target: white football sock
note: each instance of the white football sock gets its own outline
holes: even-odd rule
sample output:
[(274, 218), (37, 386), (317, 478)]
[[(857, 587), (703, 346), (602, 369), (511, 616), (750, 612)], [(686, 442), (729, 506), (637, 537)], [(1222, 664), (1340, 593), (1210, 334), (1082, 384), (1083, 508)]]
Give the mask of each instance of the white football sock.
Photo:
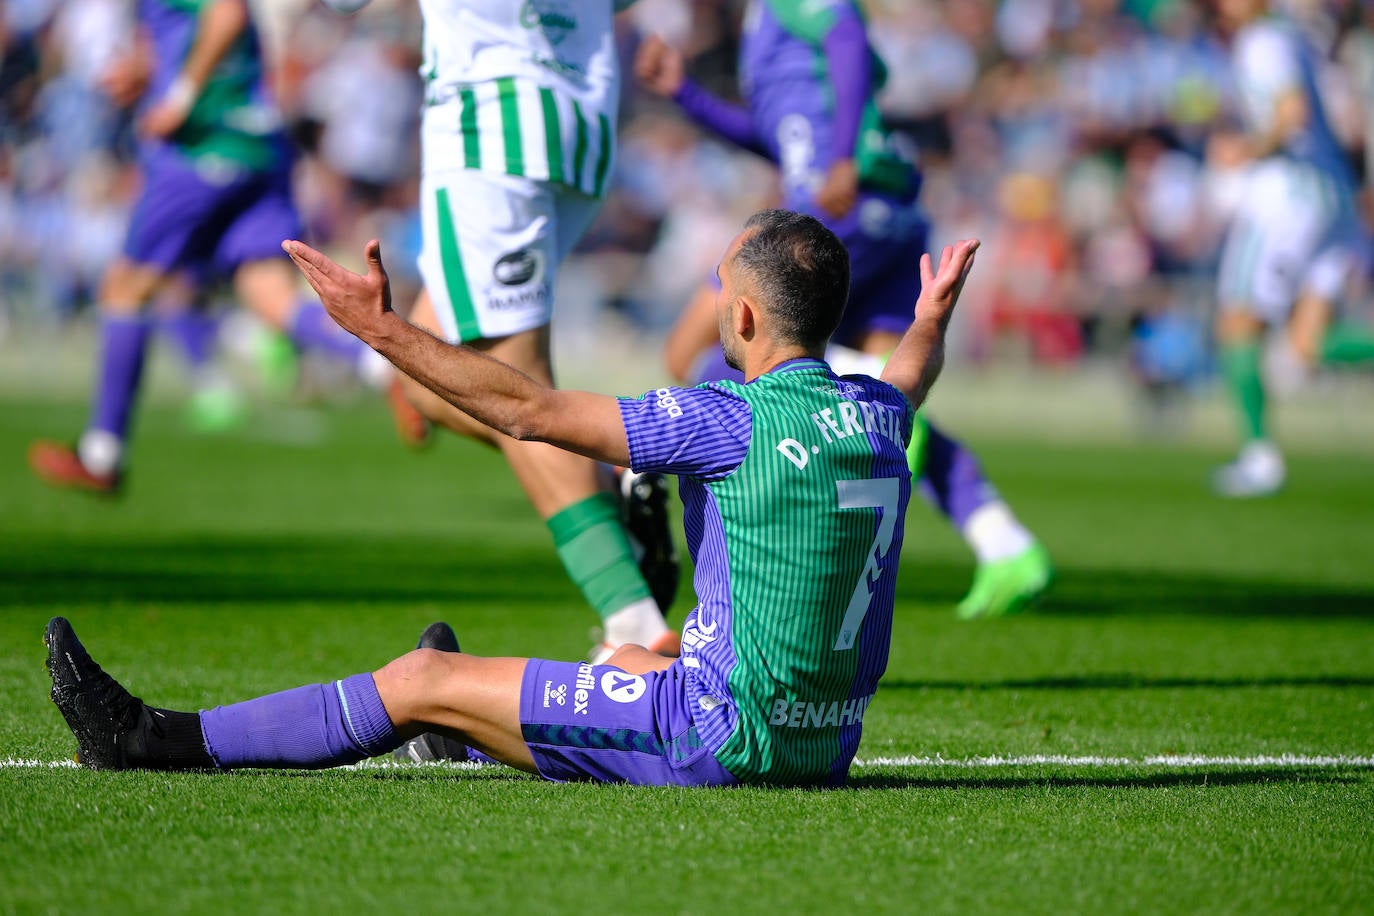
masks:
[(668, 630), (661, 612), (652, 598), (644, 598), (610, 615), (604, 621), (604, 642), (612, 646), (617, 646), (627, 643), (649, 646)]
[(78, 458), (87, 471), (97, 475), (105, 475), (113, 472), (118, 468), (124, 449), (122, 440), (114, 434), (105, 430), (89, 429), (82, 434), (79, 440), (77, 450)]
[(962, 529), (966, 541), (974, 552), (979, 563), (990, 563), (1016, 556), (1034, 545), (1036, 539), (1015, 517), (1006, 503), (1000, 500), (996, 500), (980, 507), (972, 513)]
[(386, 389), (396, 375), (396, 370), (382, 355), (370, 348), (366, 348), (358, 357), (356, 369), (359, 377), (365, 385), (375, 390), (381, 390)]
[(826, 350), (826, 360), (837, 375), (850, 375), (859, 374), (879, 377), (887, 361), (885, 357), (867, 353), (851, 348), (831, 343)]

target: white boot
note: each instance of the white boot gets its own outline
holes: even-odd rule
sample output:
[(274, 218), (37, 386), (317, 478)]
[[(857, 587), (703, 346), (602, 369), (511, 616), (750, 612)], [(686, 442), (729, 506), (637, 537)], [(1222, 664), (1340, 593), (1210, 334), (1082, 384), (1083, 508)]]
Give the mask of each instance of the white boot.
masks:
[(1265, 496), (1272, 495), (1280, 490), (1286, 480), (1286, 470), (1282, 455), (1276, 445), (1268, 440), (1254, 440), (1244, 445), (1234, 461), (1218, 469), (1214, 474), (1213, 487), (1219, 495), (1240, 498)]

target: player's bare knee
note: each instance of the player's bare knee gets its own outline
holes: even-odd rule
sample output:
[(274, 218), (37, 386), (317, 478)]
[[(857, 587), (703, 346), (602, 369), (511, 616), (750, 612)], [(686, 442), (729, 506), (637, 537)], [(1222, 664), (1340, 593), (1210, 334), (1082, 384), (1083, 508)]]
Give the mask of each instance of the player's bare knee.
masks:
[(451, 660), (455, 654), (427, 648), (413, 650), (394, 660), (375, 673), (374, 677), (380, 688), (383, 681), (392, 686), (396, 693), (405, 695), (414, 694), (423, 696), (432, 693), (452, 672)]

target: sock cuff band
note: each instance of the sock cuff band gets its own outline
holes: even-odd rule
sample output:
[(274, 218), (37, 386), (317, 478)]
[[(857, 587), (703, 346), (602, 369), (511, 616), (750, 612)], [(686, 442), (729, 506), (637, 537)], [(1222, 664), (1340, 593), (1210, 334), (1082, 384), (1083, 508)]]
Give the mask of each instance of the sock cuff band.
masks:
[(391, 740), (395, 733), (394, 728), (382, 702), (371, 673), (361, 673), (333, 683), (339, 699), (345, 726), (350, 736), (364, 752), (374, 756), (392, 749), (396, 744)]
[(608, 493), (598, 493), (572, 505), (550, 517), (546, 523), (552, 535), (556, 547), (562, 547), (590, 528), (609, 521), (618, 523), (619, 515), (614, 499)]

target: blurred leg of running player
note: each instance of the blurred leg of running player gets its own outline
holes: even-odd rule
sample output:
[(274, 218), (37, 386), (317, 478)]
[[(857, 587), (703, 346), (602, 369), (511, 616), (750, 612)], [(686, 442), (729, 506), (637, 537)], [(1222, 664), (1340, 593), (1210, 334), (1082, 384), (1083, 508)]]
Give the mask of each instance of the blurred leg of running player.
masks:
[(229, 183), (211, 183), (191, 164), (170, 151), (145, 164), (145, 188), (134, 213), (124, 255), (107, 270), (100, 291), (100, 356), (90, 417), (75, 449), (54, 442), (37, 442), (30, 453), (31, 464), (39, 475), (53, 484), (108, 493), (118, 490), (125, 461), (126, 444), (154, 318), (144, 310), (166, 279), (186, 265), (212, 264), (232, 277), (240, 301), (271, 325), (285, 331), (300, 349), (319, 351), (347, 361), (365, 375), (380, 376), (374, 369), (380, 358), (334, 324), (317, 301), (300, 297), (293, 267), (279, 248), (280, 240), (298, 235), (300, 226), (290, 200), (287, 174), (251, 174)]
[[(461, 169), (427, 172), (422, 186), (423, 249), (419, 260), (426, 287), (409, 319), (442, 338), (471, 345), (543, 382), (553, 385), (550, 351), (551, 300), (556, 270), (599, 209), (599, 201), (576, 190), (551, 183)], [(676, 558), (671, 556), (671, 580), (660, 594), (645, 578), (625, 529), (615, 497), (607, 491), (606, 471), (595, 462), (542, 443), (522, 442), (494, 433), (412, 381), (406, 389), (414, 404), (434, 422), (499, 448), (538, 514), (547, 524), (563, 566), (603, 621), (603, 644), (593, 651), (595, 661), (627, 642), (676, 655), (678, 636), (667, 628), (663, 615), (676, 585)]]

